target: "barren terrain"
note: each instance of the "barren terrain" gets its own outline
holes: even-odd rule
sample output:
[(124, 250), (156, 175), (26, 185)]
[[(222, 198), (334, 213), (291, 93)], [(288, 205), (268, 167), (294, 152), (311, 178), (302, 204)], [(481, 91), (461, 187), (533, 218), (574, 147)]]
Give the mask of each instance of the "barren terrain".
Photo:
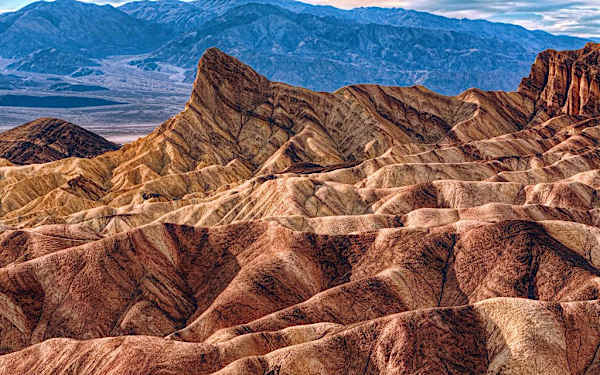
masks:
[(271, 81), (218, 49), (209, 49), (200, 61), (192, 93), (184, 109), (149, 135), (119, 149), (91, 159), (68, 158), (44, 164), (0, 167), (0, 351), (0, 374), (588, 374), (600, 374), (600, 194), (600, 45), (589, 43), (583, 50), (563, 52), (542, 52), (517, 92), (491, 92), (473, 89), (451, 98), (420, 87), (349, 86), (332, 93), (319, 93)]

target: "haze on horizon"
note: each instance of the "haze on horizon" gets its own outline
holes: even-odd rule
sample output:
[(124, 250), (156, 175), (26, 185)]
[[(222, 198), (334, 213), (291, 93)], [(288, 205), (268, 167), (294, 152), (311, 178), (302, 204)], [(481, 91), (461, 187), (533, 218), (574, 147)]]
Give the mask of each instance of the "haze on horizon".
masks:
[[(532, 30), (539, 29), (555, 34), (563, 34), (600, 40), (600, 6), (597, 0), (580, 0), (576, 1), (556, 0), (548, 0), (541, 2), (534, 0), (521, 0), (515, 1), (493, 0), (485, 1), (475, 0), (334, 0), (304, 0), (304, 2), (321, 5), (330, 5), (342, 8), (349, 8), (365, 6), (398, 7), (428, 12), (454, 18), (484, 19), (494, 22), (500, 22), (516, 24)], [(0, 0), (0, 12), (13, 11), (35, 1), (33, 0)], [(117, 0), (83, 0), (99, 4), (111, 4), (117, 6), (129, 1)]]

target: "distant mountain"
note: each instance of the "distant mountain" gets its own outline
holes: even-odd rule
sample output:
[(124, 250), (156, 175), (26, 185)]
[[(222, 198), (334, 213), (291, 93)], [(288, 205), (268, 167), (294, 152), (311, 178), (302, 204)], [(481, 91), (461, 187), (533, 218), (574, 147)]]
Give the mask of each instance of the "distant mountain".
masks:
[(318, 90), (334, 90), (351, 83), (370, 82), (392, 85), (406, 85), (421, 84), (448, 94), (459, 92), (473, 86), (488, 89), (515, 89), (521, 77), (526, 74), (535, 56), (520, 45), (496, 38), (481, 38), (468, 33), (361, 23), (335, 18), (295, 13), (282, 8), (264, 4), (247, 4), (229, 10), (197, 30), (175, 39), (153, 52), (148, 61), (154, 64), (158, 61), (191, 68), (207, 48), (215, 46), (251, 64), (270, 79), (282, 81)]
[(540, 51), (548, 48), (559, 49), (568, 49), (576, 45), (583, 45), (588, 40), (567, 36), (558, 36), (542, 31), (532, 31), (517, 25), (502, 23), (496, 23), (485, 20), (456, 19), (435, 15), (430, 13), (398, 8), (363, 7), (347, 10), (325, 5), (314, 5), (292, 0), (198, 0), (190, 2), (185, 2), (177, 0), (165, 0), (153, 1), (143, 0), (124, 4), (119, 9), (137, 18), (172, 26), (179, 30), (193, 31), (197, 27), (211, 19), (222, 15), (234, 8), (251, 3), (272, 5), (280, 7), (296, 13), (312, 14), (321, 17), (332, 17), (366, 24), (371, 23), (387, 25), (471, 33), (483, 38), (496, 38), (517, 43), (531, 52), (536, 54)]
[(161, 26), (131, 16), (109, 5), (101, 6), (69, 0), (58, 0), (53, 2), (40, 1), (29, 5), (15, 12), (0, 14), (0, 56), (9, 58), (22, 57), (41, 49), (53, 48), (65, 53), (75, 53), (91, 57), (100, 57), (115, 54), (133, 54), (147, 52), (161, 45), (166, 39), (166, 33)]
[[(502, 23), (496, 23), (485, 20), (457, 19), (440, 16), (429, 13), (399, 8), (363, 7), (348, 10), (322, 5), (314, 5), (292, 0), (198, 0), (191, 2), (204, 13), (212, 12), (215, 16), (222, 15), (227, 11), (238, 6), (250, 3), (258, 3), (278, 6), (297, 13), (305, 13), (323, 17), (332, 17), (364, 23), (432, 29), (471, 33), (483, 38), (496, 38), (517, 43), (529, 51), (537, 54), (539, 51), (550, 48), (557, 49), (567, 49), (572, 48), (574, 44), (582, 46), (588, 40), (567, 36), (558, 36), (542, 31), (532, 31), (517, 25)], [(158, 4), (162, 3), (166, 0), (159, 1), (145, 1), (142, 3)], [(167, 0), (170, 4), (181, 3), (176, 0)]]
[[(326, 5), (314, 5), (294, 0), (195, 0), (190, 3), (206, 12), (211, 12), (216, 16), (221, 15), (233, 8), (250, 3), (263, 4), (278, 6), (297, 13), (308, 13), (320, 16), (327, 16), (341, 18), (351, 18), (352, 10), (346, 10)], [(169, 1), (178, 1), (176, 0), (166, 0)]]
[(53, 2), (36, 2), (16, 12), (0, 15), (0, 56), (19, 59), (9, 67), (13, 70), (80, 76), (104, 73), (103, 68), (93, 69), (96, 60), (110, 55), (132, 55), (127, 64), (144, 70), (161, 72), (174, 71), (172, 65), (188, 70), (177, 75), (178, 79), (193, 80), (196, 62), (207, 48), (215, 46), (251, 64), (270, 79), (283, 81), (317, 90), (335, 90), (347, 84), (370, 82), (387, 85), (424, 85), (441, 93), (454, 94), (471, 87), (500, 90), (514, 90), (539, 52), (546, 49), (577, 49), (583, 46), (587, 40), (565, 36), (556, 36), (540, 31), (530, 31), (519, 26), (495, 23), (481, 20), (451, 19), (427, 13), (395, 8), (361, 8), (345, 10), (329, 6), (317, 6), (291, 0), (202, 0), (187, 2), (175, 0), (135, 1), (116, 8), (83, 3), (72, 0), (60, 0)]
[(109, 151), (117, 150), (119, 146), (98, 135), (71, 123), (58, 119), (42, 118), (17, 127), (0, 134), (0, 158), (6, 159), (17, 164), (28, 164), (49, 162), (73, 156), (80, 157), (93, 157)]
[(364, 8), (358, 8), (348, 11), (341, 10), (347, 18), (364, 23), (372, 23), (421, 28), (452, 31), (470, 33), (483, 38), (495, 38), (516, 43), (530, 52), (535, 53), (551, 48), (560, 50), (573, 48), (573, 46), (582, 46), (589, 40), (570, 36), (554, 35), (540, 30), (532, 31), (517, 25), (502, 23), (496, 23), (485, 20), (457, 19), (449, 18), (428, 13), (398, 8), (390, 8), (368, 7)]
[(188, 3), (174, 0), (132, 2), (119, 8), (125, 12), (146, 21), (163, 24), (181, 33), (145, 58), (135, 61), (134, 65), (146, 70), (160, 70), (160, 61), (193, 69), (197, 60), (208, 47), (216, 46), (249, 63), (271, 79), (283, 81), (317, 90), (334, 90), (350, 83), (369, 82), (391, 85), (407, 85), (420, 84), (445, 94), (455, 94), (471, 87), (487, 89), (515, 90), (522, 76), (526, 75), (537, 53), (545, 49), (572, 49), (582, 47), (587, 40), (565, 36), (557, 36), (541, 31), (531, 31), (516, 25), (494, 23), (480, 20), (452, 19), (427, 13), (394, 8), (361, 8), (345, 10), (327, 6), (318, 6), (290, 0), (201, 0)]
[(82, 67), (99, 66), (97, 62), (80, 54), (61, 51), (55, 48), (46, 48), (31, 53), (25, 57), (9, 65), (8, 68), (12, 70), (62, 75), (69, 75), (77, 71)]
[(163, 25), (171, 30), (181, 32), (188, 32), (194, 30), (219, 14), (212, 9), (203, 9), (191, 3), (174, 0), (162, 0), (160, 1), (135, 1), (124, 5), (118, 8), (120, 10), (138, 19), (152, 22)]

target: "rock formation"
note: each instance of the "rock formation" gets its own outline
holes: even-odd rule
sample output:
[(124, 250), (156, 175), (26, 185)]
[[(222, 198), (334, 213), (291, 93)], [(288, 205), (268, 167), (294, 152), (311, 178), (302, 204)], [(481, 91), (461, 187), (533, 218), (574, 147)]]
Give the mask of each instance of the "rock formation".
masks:
[(119, 146), (93, 133), (78, 126), (60, 119), (42, 118), (0, 133), (0, 157), (16, 164), (28, 164), (43, 163), (71, 157), (91, 158), (107, 152), (117, 150)]
[(116, 151), (88, 159), (71, 158), (46, 164), (0, 167), (0, 351), (0, 374), (436, 374), (600, 374), (600, 197), (600, 121), (594, 74), (600, 68), (599, 45), (590, 44), (580, 51), (542, 53), (517, 93), (489, 92), (473, 89), (451, 98), (420, 87), (349, 86), (334, 93), (319, 93), (270, 81), (237, 60), (211, 48), (201, 59), (193, 92), (184, 110), (149, 135)]
[(582, 50), (563, 52), (559, 52), (552, 50), (545, 51), (538, 56), (532, 68), (530, 76), (524, 79), (519, 87), (519, 91), (535, 101), (541, 107), (552, 115), (563, 113), (571, 115), (583, 115), (596, 116), (600, 115), (600, 50), (597, 44), (589, 43)]

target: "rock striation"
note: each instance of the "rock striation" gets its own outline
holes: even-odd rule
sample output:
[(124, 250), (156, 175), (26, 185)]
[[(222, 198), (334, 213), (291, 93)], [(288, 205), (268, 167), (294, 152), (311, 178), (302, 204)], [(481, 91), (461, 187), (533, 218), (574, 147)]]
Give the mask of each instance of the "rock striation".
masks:
[(600, 112), (600, 49), (597, 44), (589, 42), (582, 50), (563, 52), (559, 52), (552, 50), (545, 51), (538, 56), (532, 68), (530, 76), (524, 79), (518, 90), (532, 99), (552, 115), (563, 113), (571, 115), (583, 115), (598, 116)]
[(9, 130), (0, 134), (0, 157), (16, 164), (27, 164), (44, 163), (71, 157), (90, 158), (111, 151), (117, 150), (119, 146), (93, 133), (78, 126), (60, 119), (46, 118), (41, 118)]
[(541, 53), (518, 92), (489, 92), (473, 89), (451, 98), (420, 87), (349, 86), (332, 93), (321, 93), (270, 81), (241, 62), (215, 49), (209, 49), (200, 61), (192, 95), (184, 110), (149, 135), (112, 152), (92, 158), (71, 158), (45, 164), (0, 167), (0, 374), (359, 374), (600, 374), (600, 193), (600, 121), (592, 75), (600, 66), (596, 56), (600, 46), (591, 44), (579, 51)]

